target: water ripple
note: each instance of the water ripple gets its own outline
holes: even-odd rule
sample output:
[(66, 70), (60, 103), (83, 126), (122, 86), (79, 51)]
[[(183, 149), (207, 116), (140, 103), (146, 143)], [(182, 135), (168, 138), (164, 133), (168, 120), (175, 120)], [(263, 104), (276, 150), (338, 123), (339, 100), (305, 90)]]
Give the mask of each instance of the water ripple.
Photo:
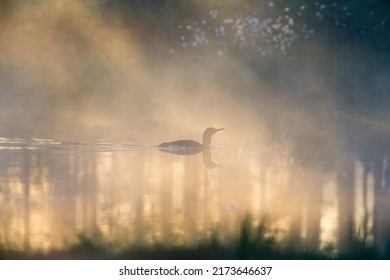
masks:
[(32, 138), (25, 139), (21, 138), (8, 138), (0, 137), (0, 150), (63, 150), (70, 151), (68, 150), (83, 151), (135, 151), (150, 150), (154, 150), (158, 148), (157, 146), (150, 146), (138, 145), (130, 143), (113, 143), (103, 142), (97, 143), (81, 142), (69, 140), (56, 140), (52, 139)]

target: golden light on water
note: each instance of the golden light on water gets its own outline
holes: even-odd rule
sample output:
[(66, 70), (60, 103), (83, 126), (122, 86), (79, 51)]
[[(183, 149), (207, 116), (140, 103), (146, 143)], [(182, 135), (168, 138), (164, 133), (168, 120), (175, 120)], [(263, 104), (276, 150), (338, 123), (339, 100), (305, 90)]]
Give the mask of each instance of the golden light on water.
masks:
[[(242, 159), (239, 163), (221, 168), (209, 169), (204, 167), (200, 156), (183, 157), (154, 151), (126, 152), (75, 153), (53, 153), (44, 157), (54, 165), (42, 165), (42, 154), (32, 156), (28, 170), (14, 165), (7, 168), (8, 181), (1, 193), (1, 243), (21, 249), (30, 249), (42, 251), (64, 248), (76, 240), (78, 233), (99, 231), (108, 240), (119, 239), (129, 244), (138, 240), (148, 243), (161, 242), (186, 243), (212, 231), (217, 227), (227, 238), (236, 231), (238, 221), (247, 214), (253, 215), (255, 223), (259, 223), (262, 217), (268, 217), (276, 238), (282, 240), (292, 234), (296, 234), (308, 242), (318, 228), (318, 244), (320, 248), (337, 247), (340, 231), (340, 213), (345, 207), (339, 193), (345, 188), (337, 179), (339, 175), (333, 172), (326, 175), (281, 161), (269, 166), (259, 161)], [(354, 220), (356, 235), (369, 243), (373, 242), (374, 180), (371, 172), (366, 171), (364, 162), (354, 162)], [(58, 157), (63, 157), (62, 164), (57, 164)], [(219, 160), (223, 161), (224, 157), (220, 155)]]
[(338, 194), (337, 196), (338, 188), (335, 177), (336, 173), (332, 175), (328, 183), (327, 181), (323, 187), (324, 197), (324, 202), (323, 206), (321, 210), (321, 245), (325, 247), (332, 243), (334, 246), (337, 241), (337, 228), (338, 214), (339, 216), (338, 209), (339, 203), (343, 202), (338, 200)]

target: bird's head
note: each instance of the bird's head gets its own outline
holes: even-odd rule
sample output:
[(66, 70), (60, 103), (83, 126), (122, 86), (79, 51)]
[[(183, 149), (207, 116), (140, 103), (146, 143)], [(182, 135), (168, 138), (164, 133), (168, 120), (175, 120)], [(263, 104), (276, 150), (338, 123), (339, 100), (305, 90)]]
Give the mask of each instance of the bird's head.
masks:
[(213, 135), (217, 132), (222, 130), (225, 128), (222, 128), (218, 129), (214, 128), (210, 127), (212, 128), (208, 128), (204, 131), (204, 135)]

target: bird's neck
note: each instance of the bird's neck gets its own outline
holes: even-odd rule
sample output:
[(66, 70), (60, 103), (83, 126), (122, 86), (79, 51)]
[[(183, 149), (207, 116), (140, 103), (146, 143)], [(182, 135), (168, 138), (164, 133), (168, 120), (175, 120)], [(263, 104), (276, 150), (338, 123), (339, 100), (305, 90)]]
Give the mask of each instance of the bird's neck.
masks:
[(205, 147), (209, 147), (211, 144), (211, 140), (212, 136), (210, 135), (203, 135), (203, 146)]

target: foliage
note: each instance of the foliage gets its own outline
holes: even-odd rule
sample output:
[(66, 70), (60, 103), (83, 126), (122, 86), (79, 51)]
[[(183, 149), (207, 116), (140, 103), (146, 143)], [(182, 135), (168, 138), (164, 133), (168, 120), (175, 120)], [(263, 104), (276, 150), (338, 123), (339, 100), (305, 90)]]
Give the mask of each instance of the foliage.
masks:
[(80, 234), (77, 242), (62, 251), (54, 251), (46, 253), (28, 252), (18, 252), (10, 250), (0, 249), (0, 258), (5, 259), (289, 259), (302, 259), (306, 260), (315, 259), (386, 259), (390, 257), (388, 247), (380, 250), (362, 240), (358, 235), (354, 235), (350, 241), (352, 250), (345, 252), (340, 252), (336, 254), (330, 254), (333, 249), (328, 246), (314, 250), (306, 248), (304, 240), (288, 237), (278, 240), (267, 219), (263, 219), (258, 225), (254, 225), (254, 219), (248, 215), (242, 219), (237, 235), (227, 240), (222, 238), (217, 230), (208, 236), (186, 244), (168, 244), (157, 242), (153, 244), (137, 243), (128, 245), (106, 240), (100, 233), (89, 234)]

